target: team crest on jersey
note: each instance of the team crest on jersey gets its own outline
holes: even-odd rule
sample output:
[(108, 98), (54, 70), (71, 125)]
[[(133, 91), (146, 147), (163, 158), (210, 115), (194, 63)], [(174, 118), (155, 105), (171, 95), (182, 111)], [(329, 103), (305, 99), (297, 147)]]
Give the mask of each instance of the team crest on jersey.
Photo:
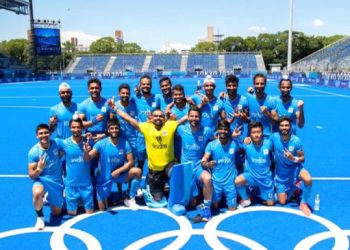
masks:
[(294, 146), (289, 146), (289, 149), (287, 149), (291, 152), (294, 151)]
[(218, 111), (218, 109), (219, 109), (217, 105), (214, 105), (213, 109), (214, 111)]
[(291, 107), (289, 107), (288, 111), (289, 113), (293, 113), (293, 108)]
[(263, 152), (264, 155), (268, 155), (269, 151), (268, 149), (264, 149)]
[(242, 110), (242, 105), (237, 105), (237, 110), (239, 110), (237, 111)]
[(198, 141), (203, 141), (203, 136), (198, 136)]
[(123, 155), (124, 153), (124, 149), (120, 149), (119, 151), (119, 155)]
[(107, 110), (106, 107), (102, 107), (101, 110), (104, 114)]
[(56, 157), (58, 155), (58, 151), (59, 150), (55, 149), (54, 148), (53, 153)]
[(152, 104), (151, 104), (154, 109), (156, 106), (156, 102), (152, 102)]
[(164, 131), (163, 134), (163, 136), (167, 136), (168, 135), (168, 131)]
[(229, 151), (230, 154), (234, 154), (234, 149), (232, 148), (230, 148)]
[(133, 116), (135, 115), (135, 111), (130, 111), (130, 115)]

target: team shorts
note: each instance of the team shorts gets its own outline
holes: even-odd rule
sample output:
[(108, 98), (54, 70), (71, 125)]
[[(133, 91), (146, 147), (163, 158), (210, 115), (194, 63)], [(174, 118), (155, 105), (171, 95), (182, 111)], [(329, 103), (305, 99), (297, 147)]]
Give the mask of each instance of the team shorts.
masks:
[(125, 183), (127, 180), (128, 175), (128, 171), (125, 171), (115, 179), (113, 178), (108, 180), (103, 183), (98, 183), (96, 184), (96, 188), (97, 200), (99, 201), (103, 201), (107, 199), (110, 196), (112, 189), (114, 183)]
[(274, 200), (274, 185), (272, 180), (273, 179), (269, 177), (262, 180), (258, 180), (251, 175), (250, 173), (246, 172), (242, 174), (250, 187), (258, 187), (258, 190), (259, 188), (261, 198), (266, 201), (273, 200)]
[(67, 210), (70, 211), (76, 211), (78, 207), (78, 203), (80, 198), (82, 199), (84, 207), (87, 210), (93, 210), (94, 206), (93, 201), (93, 188), (92, 184), (87, 186), (66, 186), (65, 190), (66, 198)]
[(53, 180), (49, 178), (41, 177), (40, 177), (34, 181), (33, 186), (33, 187), (38, 186), (42, 186), (44, 189), (44, 193), (47, 192), (48, 194), (48, 201), (51, 205), (62, 208), (63, 206), (64, 201), (63, 194), (64, 186), (63, 181)]
[(226, 202), (227, 207), (232, 208), (236, 208), (237, 206), (237, 194), (236, 189), (234, 183), (234, 181), (231, 182), (233, 183), (224, 185), (217, 183), (213, 182), (213, 194), (212, 201), (215, 203), (220, 201), (223, 195), (225, 196)]
[(275, 182), (276, 192), (279, 194), (283, 193), (287, 193), (289, 191), (294, 188), (295, 184), (299, 179), (299, 177), (298, 177), (300, 173), (304, 168), (301, 166), (299, 167), (297, 167), (292, 175), (288, 176), (281, 176), (275, 175), (275, 179), (274, 177)]

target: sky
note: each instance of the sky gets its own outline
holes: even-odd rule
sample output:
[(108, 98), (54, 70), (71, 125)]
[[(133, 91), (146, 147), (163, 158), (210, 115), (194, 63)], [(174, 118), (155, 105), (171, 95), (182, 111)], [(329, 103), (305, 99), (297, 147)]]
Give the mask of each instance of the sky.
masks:
[[(160, 51), (164, 46), (191, 48), (197, 43), (199, 38), (206, 38), (206, 26), (214, 26), (214, 32), (229, 36), (256, 36), (260, 33), (275, 33), (288, 29), (289, 23), (288, 9), (290, 0), (218, 0), (214, 1), (204, 0), (178, 0), (172, 1), (150, 0), (146, 1), (138, 0), (134, 1), (106, 0), (33, 0), (34, 12), (34, 19), (61, 20), (61, 38), (62, 42), (69, 40), (71, 36), (78, 37), (78, 43), (87, 46), (99, 38), (107, 36), (114, 36), (114, 30), (123, 30), (125, 42), (134, 42), (140, 45), (143, 49)], [(293, 0), (294, 11), (293, 16), (293, 30), (303, 32), (307, 35), (321, 35), (330, 36), (336, 34), (349, 35), (350, 29), (349, 0)], [(29, 27), (29, 16), (19, 15), (0, 8), (0, 41), (18, 38), (25, 38)]]

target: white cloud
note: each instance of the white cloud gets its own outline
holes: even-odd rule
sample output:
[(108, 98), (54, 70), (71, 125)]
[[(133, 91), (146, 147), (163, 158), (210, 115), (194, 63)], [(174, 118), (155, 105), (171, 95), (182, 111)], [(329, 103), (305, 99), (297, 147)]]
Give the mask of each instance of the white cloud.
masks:
[(85, 33), (81, 31), (62, 31), (61, 29), (61, 42), (70, 41), (71, 38), (74, 37), (78, 38), (78, 44), (81, 44), (86, 47), (89, 47), (91, 43), (95, 41), (100, 38), (101, 38), (100, 36), (92, 35)]
[(162, 46), (162, 48), (157, 51), (160, 52), (169, 52), (174, 49), (175, 50), (179, 52), (181, 52), (183, 50), (190, 50), (191, 48), (191, 46), (186, 44), (178, 43), (171, 43), (170, 42), (166, 43), (166, 44)]
[(256, 33), (262, 33), (267, 31), (266, 27), (262, 26), (258, 26), (254, 25), (250, 27), (249, 26), (248, 30)]
[(315, 19), (312, 23), (313, 26), (316, 27), (321, 27), (325, 25), (324, 21), (323, 21), (319, 19)]

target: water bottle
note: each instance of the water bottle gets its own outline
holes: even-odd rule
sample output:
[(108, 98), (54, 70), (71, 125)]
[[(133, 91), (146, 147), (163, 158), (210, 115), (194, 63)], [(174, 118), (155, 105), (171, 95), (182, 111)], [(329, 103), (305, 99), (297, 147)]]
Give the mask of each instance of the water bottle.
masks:
[(314, 204), (314, 209), (315, 211), (319, 211), (320, 209), (320, 198), (319, 194), (316, 194), (316, 196)]
[(198, 80), (197, 83), (197, 91), (201, 91), (201, 87), (202, 88), (200, 80)]

